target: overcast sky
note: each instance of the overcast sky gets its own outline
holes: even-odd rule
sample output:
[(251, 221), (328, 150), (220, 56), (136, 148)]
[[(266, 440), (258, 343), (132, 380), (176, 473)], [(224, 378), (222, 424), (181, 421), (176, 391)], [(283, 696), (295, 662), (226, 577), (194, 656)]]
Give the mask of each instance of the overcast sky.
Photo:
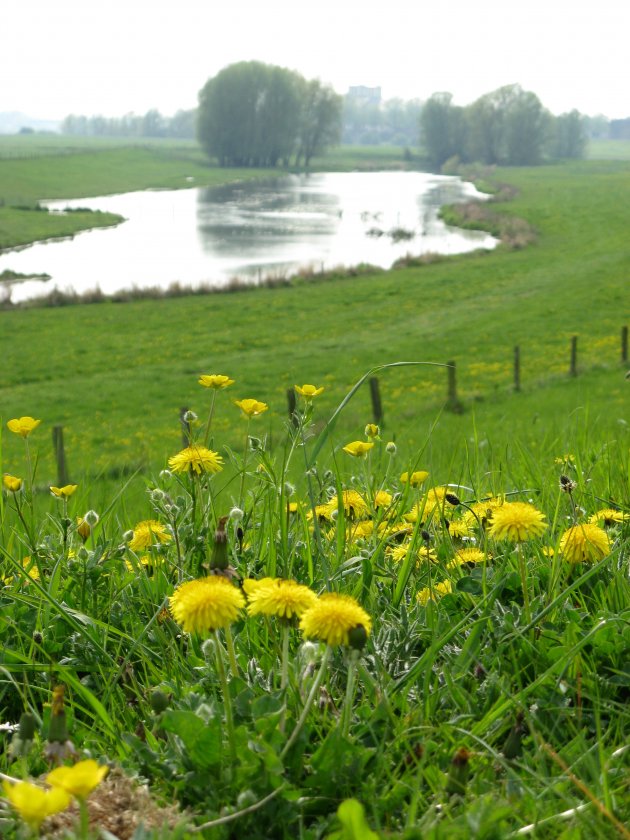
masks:
[(451, 91), (457, 104), (467, 104), (482, 94), (514, 82), (535, 93), (555, 115), (576, 108), (586, 114), (602, 113), (611, 118), (630, 117), (630, 1), (604, 0), (588, 4), (582, 0), (434, 0), (314, 0), (169, 0), (0, 0), (0, 111), (21, 111), (32, 117), (57, 119), (70, 113), (113, 116), (156, 108), (166, 115), (196, 106), (198, 92), (207, 79), (232, 62), (254, 59), (287, 67), (331, 84), (338, 93), (345, 93), (349, 85), (380, 85), (384, 98), (425, 99), (435, 91)]

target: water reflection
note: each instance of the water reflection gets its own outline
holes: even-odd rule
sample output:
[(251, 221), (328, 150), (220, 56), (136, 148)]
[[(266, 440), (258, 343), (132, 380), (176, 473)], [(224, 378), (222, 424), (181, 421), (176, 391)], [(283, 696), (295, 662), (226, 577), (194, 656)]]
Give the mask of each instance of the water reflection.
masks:
[[(485, 233), (448, 228), (436, 216), (441, 205), (480, 196), (471, 185), (456, 178), (409, 172), (377, 173), (335, 173), (287, 176), (264, 182), (239, 183), (211, 189), (205, 188), (171, 191), (147, 191), (111, 196), (48, 203), (55, 210), (81, 206), (119, 213), (128, 220), (116, 228), (96, 230), (68, 240), (37, 244), (21, 251), (0, 255), (0, 273), (6, 268), (23, 273), (49, 273), (53, 279), (48, 283), (29, 281), (13, 286), (12, 297), (16, 301), (48, 292), (53, 286), (82, 292), (99, 287), (105, 294), (132, 287), (158, 286), (166, 288), (170, 283), (225, 285), (234, 277), (254, 282), (266, 275), (289, 274), (308, 266), (317, 270), (366, 262), (386, 268), (402, 255), (435, 252), (448, 254), (493, 247), (497, 242)], [(409, 238), (396, 242), (391, 233), (398, 228)]]

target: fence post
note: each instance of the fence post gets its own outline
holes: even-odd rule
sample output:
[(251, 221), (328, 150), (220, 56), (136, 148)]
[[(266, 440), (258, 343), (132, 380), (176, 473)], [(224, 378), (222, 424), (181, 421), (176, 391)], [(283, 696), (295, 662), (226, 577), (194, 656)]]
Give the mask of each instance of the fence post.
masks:
[(628, 325), (622, 327), (621, 334), (621, 361), (625, 363), (628, 361)]
[(578, 337), (574, 335), (571, 339), (570, 369), (570, 376), (575, 377), (577, 376), (577, 345)]
[(53, 448), (54, 446), (57, 469), (57, 482), (59, 487), (63, 487), (69, 483), (65, 453), (63, 434), (63, 425), (55, 425), (52, 430)]
[(447, 409), (455, 413), (463, 413), (463, 405), (458, 398), (457, 394), (456, 373), (456, 361), (448, 361), (447, 366), (448, 383), (447, 390)]
[(296, 409), (297, 405), (297, 400), (295, 391), (293, 388), (289, 388), (286, 393), (287, 393), (288, 412), (289, 418), (293, 426), (297, 428), (299, 424), (299, 420)]
[(369, 381), (372, 409), (373, 422), (377, 425), (382, 425), (383, 419), (383, 412), (380, 394), (379, 382), (377, 377), (371, 377)]
[(514, 390), (519, 393), (521, 389), (521, 374), (520, 351), (520, 346), (514, 346)]
[(192, 437), (192, 423), (185, 420), (185, 416), (189, 410), (187, 407), (180, 407), (179, 417), (182, 431), (182, 444), (184, 449), (191, 445)]

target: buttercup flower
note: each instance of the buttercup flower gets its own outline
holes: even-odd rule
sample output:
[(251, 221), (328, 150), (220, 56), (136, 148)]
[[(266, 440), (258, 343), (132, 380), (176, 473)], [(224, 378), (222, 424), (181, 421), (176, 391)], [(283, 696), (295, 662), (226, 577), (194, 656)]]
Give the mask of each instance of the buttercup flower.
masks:
[(407, 472), (408, 471), (403, 472), (400, 478), (401, 483), (409, 483), (412, 487), (416, 487), (423, 483), (428, 478), (429, 474), (427, 471), (419, 470), (411, 473)]
[(506, 502), (494, 510), (492, 516), (492, 525), (489, 532), (490, 536), (500, 540), (505, 539), (515, 542), (519, 542), (540, 536), (548, 526), (544, 521), (545, 516), (532, 505), (524, 502)]
[(306, 638), (314, 638), (324, 642), (329, 645), (350, 645), (350, 633), (360, 627), (369, 635), (372, 624), (371, 618), (352, 596), (330, 593), (326, 593), (318, 598), (316, 602), (303, 613), (300, 622), (300, 629)]
[(378, 425), (372, 423), (368, 423), (365, 427), (364, 432), (366, 436), (371, 439), (379, 439), (380, 430)]
[(216, 473), (222, 470), (222, 457), (217, 453), (204, 446), (198, 445), (191, 445), (182, 450), (174, 456), (170, 457), (168, 462), (170, 469), (174, 472), (192, 472), (198, 475), (205, 473)]
[(37, 420), (29, 416), (22, 416), (24, 417), (9, 420), (7, 424), (8, 429), (14, 433), (20, 435), (25, 439), (41, 422), (41, 420)]
[(294, 386), (297, 393), (301, 395), (305, 400), (306, 402), (310, 402), (313, 398), (319, 395), (324, 391), (324, 387), (317, 387), (313, 385), (309, 384), (305, 384), (301, 386), (296, 385)]
[(610, 552), (610, 540), (605, 530), (592, 523), (585, 523), (573, 526), (566, 530), (560, 539), (559, 550), (568, 562), (575, 564), (581, 562), (596, 562), (607, 556)]
[(621, 524), (626, 521), (630, 520), (630, 514), (625, 513), (617, 509), (608, 508), (606, 509), (601, 509), (591, 516), (590, 523), (596, 525), (602, 525), (605, 527), (609, 527)]
[(364, 457), (374, 445), (374, 442), (354, 441), (343, 447), (343, 451), (355, 457)]
[(268, 409), (268, 405), (255, 399), (248, 398), (234, 402), (239, 407), (245, 416), (249, 418), (258, 416)]
[(240, 611), (245, 605), (245, 599), (241, 591), (224, 577), (215, 575), (186, 582), (177, 588), (169, 600), (170, 610), (173, 616), (186, 632), (208, 632), (227, 627), (237, 619)]
[(292, 580), (265, 578), (258, 581), (244, 581), (243, 587), (246, 593), (248, 600), (247, 612), (251, 615), (273, 615), (289, 620), (295, 616), (300, 616), (318, 600), (315, 593), (307, 587)]
[(133, 529), (133, 536), (129, 544), (129, 548), (134, 551), (148, 548), (157, 543), (166, 543), (172, 541), (172, 535), (163, 524), (155, 520), (145, 520), (136, 524)]
[(23, 482), (21, 478), (5, 473), (3, 476), (3, 486), (9, 491), (14, 493), (18, 492), (21, 488)]
[(65, 499), (69, 498), (77, 489), (78, 485), (74, 484), (71, 484), (61, 487), (50, 486), (50, 490), (52, 495), (58, 498)]
[(46, 781), (55, 788), (63, 790), (67, 795), (74, 796), (80, 799), (86, 799), (89, 795), (100, 783), (108, 772), (108, 766), (100, 765), (92, 758), (79, 762), (72, 766), (59, 766), (47, 774)]
[(44, 790), (29, 782), (20, 782), (13, 784), (4, 780), (3, 785), (4, 795), (11, 805), (28, 826), (33, 830), (37, 830), (44, 819), (66, 809), (70, 802), (70, 796), (62, 788), (53, 788), (49, 790)]
[(235, 380), (229, 378), (228, 376), (219, 374), (206, 374), (200, 376), (198, 383), (204, 387), (216, 390), (224, 389), (233, 384)]
[(436, 584), (431, 589), (427, 587), (419, 591), (416, 596), (419, 603), (423, 606), (427, 604), (429, 600), (437, 601), (443, 596), (452, 592), (452, 586), (451, 581), (447, 580)]

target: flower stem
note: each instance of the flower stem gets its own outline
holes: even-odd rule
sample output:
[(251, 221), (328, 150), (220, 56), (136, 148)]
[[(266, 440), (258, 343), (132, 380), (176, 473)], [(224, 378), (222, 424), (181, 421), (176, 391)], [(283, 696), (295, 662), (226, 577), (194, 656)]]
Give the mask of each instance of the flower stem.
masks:
[(346, 691), (342, 716), (341, 721), (341, 733), (344, 738), (348, 738), (354, 698), (354, 694), (356, 671), (356, 663), (359, 656), (359, 651), (351, 650), (349, 654), (349, 658), (347, 680)]
[[(281, 674), (280, 689), (286, 693), (286, 689), (288, 684), (288, 669), (289, 651), (290, 631), (288, 623), (284, 623), (282, 629), (282, 647)], [(284, 732), (286, 720), (287, 699), (285, 695), (279, 726), (280, 731)]]
[(79, 806), (80, 818), (80, 827), (79, 834), (80, 840), (89, 840), (89, 814), (85, 797), (77, 797)]
[(284, 757), (297, 738), (302, 729), (308, 714), (311, 708), (324, 677), (332, 649), (328, 644), (327, 644), (322, 660), (321, 664), (310, 691), (301, 714), (293, 730), (280, 754), (280, 759)]
[(216, 391), (213, 389), (211, 405), (206, 426), (204, 437), (204, 446), (208, 446), (208, 443), (213, 416), (215, 404), (216, 396)]
[(526, 624), (531, 623), (531, 611), (527, 579), (527, 572), (526, 563), (520, 542), (516, 547), (516, 548), (523, 598), (524, 612)]
[(217, 669), (222, 690), (225, 715), (225, 720), (231, 759), (230, 772), (235, 765), (236, 759), (236, 747), (232, 709), (226, 673), (223, 660), (223, 647), (218, 630), (215, 630), (215, 648)]
[(242, 471), (239, 495), (239, 500), (238, 507), (243, 509), (244, 489), (249, 446), (249, 437), (250, 419), (248, 416), (245, 440), (245, 449), (243, 457)]
[(240, 671), (236, 657), (234, 643), (231, 629), (228, 625), (225, 629), (226, 644), (230, 666), (233, 677), (238, 677), (240, 672)]

